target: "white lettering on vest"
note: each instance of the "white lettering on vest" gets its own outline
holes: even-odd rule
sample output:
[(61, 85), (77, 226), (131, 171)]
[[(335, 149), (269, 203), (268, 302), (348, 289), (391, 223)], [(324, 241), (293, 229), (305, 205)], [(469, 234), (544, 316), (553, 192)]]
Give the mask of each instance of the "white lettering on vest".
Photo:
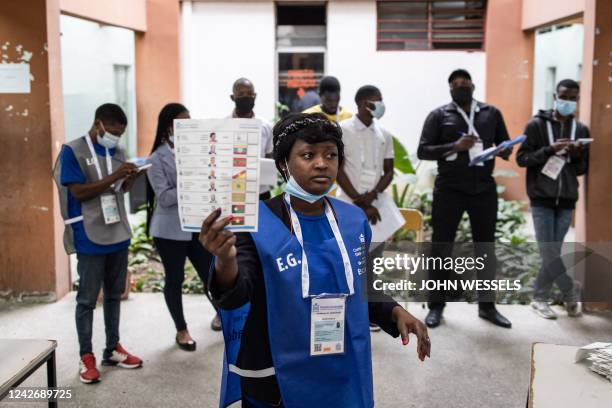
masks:
[[(282, 272), (297, 265), (301, 263), (300, 261), (296, 260), (296, 259), (293, 253), (289, 253), (284, 261), (282, 257), (276, 258), (277, 267), (279, 272)], [(285, 264), (286, 261), (286, 266)]]

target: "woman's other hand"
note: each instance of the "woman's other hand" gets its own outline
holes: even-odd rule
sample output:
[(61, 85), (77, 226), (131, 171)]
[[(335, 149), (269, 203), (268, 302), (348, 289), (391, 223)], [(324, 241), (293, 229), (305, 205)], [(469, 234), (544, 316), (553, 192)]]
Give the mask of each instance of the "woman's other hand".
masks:
[(396, 306), (392, 312), (392, 316), (401, 335), (403, 345), (407, 345), (409, 341), (409, 334), (412, 333), (417, 336), (417, 348), (418, 358), (422, 361), (424, 361), (425, 357), (430, 357), (431, 347), (431, 342), (429, 338), (427, 328), (424, 323), (416, 318), (400, 306)]

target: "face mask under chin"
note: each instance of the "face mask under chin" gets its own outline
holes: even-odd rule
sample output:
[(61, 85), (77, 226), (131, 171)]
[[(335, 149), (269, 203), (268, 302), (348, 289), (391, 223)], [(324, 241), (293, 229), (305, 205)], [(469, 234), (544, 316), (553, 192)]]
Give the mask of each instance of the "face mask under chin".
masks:
[(322, 198), (330, 192), (335, 186), (334, 182), (321, 194), (313, 194), (308, 192), (300, 186), (295, 179), (290, 173), (288, 169), (289, 168), (287, 163), (285, 160), (286, 170), (286, 176), (288, 176), (288, 179), (283, 190), (288, 194), (295, 197), (312, 204)]

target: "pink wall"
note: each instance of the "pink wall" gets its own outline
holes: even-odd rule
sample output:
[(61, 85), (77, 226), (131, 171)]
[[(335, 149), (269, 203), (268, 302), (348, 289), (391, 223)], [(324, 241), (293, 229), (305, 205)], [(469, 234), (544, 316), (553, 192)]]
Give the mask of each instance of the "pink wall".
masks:
[(22, 0), (18, 1), (0, 1), (0, 38), (6, 41), (7, 49), (3, 50), (10, 62), (17, 63), (27, 56), (31, 73), (31, 92), (21, 94), (0, 93), (0, 134), (4, 143), (2, 148), (3, 159), (0, 163), (0, 177), (3, 182), (0, 192), (0, 257), (0, 289), (13, 291), (13, 295), (32, 292), (55, 293), (59, 298), (69, 291), (70, 285), (68, 258), (63, 250), (62, 237), (64, 227), (59, 215), (57, 194), (51, 176), (54, 161), (64, 140), (63, 107), (59, 23), (59, 0)]
[(156, 130), (158, 113), (167, 102), (181, 102), (180, 95), (180, 43), (179, 39), (180, 29), (180, 5), (178, 0), (147, 0), (147, 20), (150, 28), (144, 33), (138, 33), (136, 37), (136, 92), (138, 135), (138, 154), (142, 156), (148, 155), (154, 140)]
[(585, 0), (523, 0), (522, 15), (522, 29), (526, 30), (549, 24), (569, 17), (577, 15), (583, 12), (585, 8)]
[[(534, 35), (532, 31), (525, 32), (521, 31), (521, 11), (517, 4), (522, 0), (495, 0), (488, 3), (486, 26), (486, 76), (487, 80), (486, 93), (486, 100), (500, 109), (503, 115), (511, 137), (522, 134), (525, 125), (532, 115), (532, 75), (533, 69)], [(526, 200), (524, 169), (518, 167), (514, 155), (508, 162), (498, 158), (495, 165), (502, 169), (508, 169), (517, 172), (520, 177), (508, 178), (499, 178), (499, 182), (506, 186), (503, 198), (515, 200)]]
[(146, 0), (60, 0), (60, 6), (62, 13), (95, 21), (111, 25), (132, 29), (136, 31), (146, 31), (147, 27), (146, 8)]

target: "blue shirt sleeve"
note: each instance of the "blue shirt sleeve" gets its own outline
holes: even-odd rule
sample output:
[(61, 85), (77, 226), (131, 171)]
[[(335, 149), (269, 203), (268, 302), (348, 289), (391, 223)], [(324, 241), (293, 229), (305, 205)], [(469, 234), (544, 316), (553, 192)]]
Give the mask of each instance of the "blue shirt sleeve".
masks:
[(60, 183), (65, 186), (71, 184), (78, 183), (82, 184), (86, 183), (86, 178), (82, 171), (74, 153), (70, 146), (63, 146), (60, 158), (61, 162), (61, 166)]

